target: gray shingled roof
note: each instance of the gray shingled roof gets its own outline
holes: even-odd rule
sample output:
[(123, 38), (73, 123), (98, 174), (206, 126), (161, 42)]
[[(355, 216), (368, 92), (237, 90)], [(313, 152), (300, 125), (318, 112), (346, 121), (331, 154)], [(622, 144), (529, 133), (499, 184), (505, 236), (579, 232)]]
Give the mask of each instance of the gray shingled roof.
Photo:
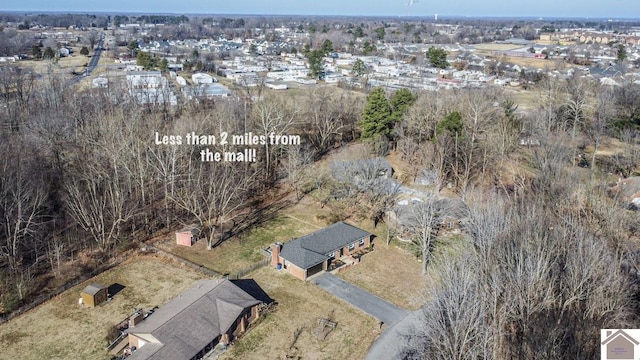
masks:
[(366, 237), (371, 234), (345, 222), (338, 222), (308, 235), (293, 240), (283, 245), (281, 252), (281, 257), (303, 269), (308, 269), (328, 259), (328, 254)]
[(83, 292), (92, 296), (97, 294), (100, 290), (105, 289), (105, 286), (102, 285), (97, 283), (93, 283), (84, 288)]
[[(133, 360), (146, 359), (190, 359), (220, 334), (227, 332), (244, 310), (253, 306), (260, 302), (229, 281), (224, 279), (216, 280), (202, 280), (176, 297), (160, 308), (139, 324), (127, 331), (133, 334), (151, 334), (160, 344), (148, 344), (143, 346), (140, 351), (136, 351), (129, 359)], [(153, 345), (147, 350), (148, 345)]]

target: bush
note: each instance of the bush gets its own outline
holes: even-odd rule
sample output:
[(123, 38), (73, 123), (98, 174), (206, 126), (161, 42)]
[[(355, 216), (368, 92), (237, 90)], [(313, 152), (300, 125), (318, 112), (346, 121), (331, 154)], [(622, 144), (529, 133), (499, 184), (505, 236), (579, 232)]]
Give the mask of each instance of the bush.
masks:
[(2, 294), (2, 297), (0, 299), (0, 304), (4, 313), (10, 313), (14, 311), (19, 307), (21, 302), (17, 294), (13, 292), (9, 292)]

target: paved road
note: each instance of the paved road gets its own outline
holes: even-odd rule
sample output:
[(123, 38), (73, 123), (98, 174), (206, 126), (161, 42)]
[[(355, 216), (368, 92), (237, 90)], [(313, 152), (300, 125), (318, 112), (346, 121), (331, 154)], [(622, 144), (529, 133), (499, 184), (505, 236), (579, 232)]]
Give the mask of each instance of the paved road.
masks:
[(103, 46), (104, 38), (104, 33), (102, 33), (99, 40), (97, 44), (93, 55), (90, 60), (88, 64), (85, 72), (81, 75), (76, 76), (67, 82), (67, 86), (75, 84), (84, 78), (90, 75), (94, 71), (98, 64)]
[(378, 360), (382, 359), (389, 360), (402, 359), (401, 355), (406, 346), (410, 336), (415, 335), (421, 323), (422, 309), (420, 309), (407, 316), (399, 322), (384, 331), (372, 345), (367, 355), (366, 360)]
[(392, 326), (401, 320), (410, 313), (406, 310), (402, 309), (368, 292), (337, 277), (329, 273), (323, 273), (311, 280), (317, 285), (330, 293), (360, 309), (386, 324), (388, 326)]

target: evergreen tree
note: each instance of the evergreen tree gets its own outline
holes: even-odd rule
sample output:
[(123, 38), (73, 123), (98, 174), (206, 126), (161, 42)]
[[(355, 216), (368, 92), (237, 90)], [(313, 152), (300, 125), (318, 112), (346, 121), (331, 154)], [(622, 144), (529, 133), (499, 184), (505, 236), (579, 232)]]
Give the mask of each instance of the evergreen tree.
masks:
[(36, 44), (32, 47), (32, 51), (33, 57), (37, 59), (41, 59), (42, 57), (42, 52), (40, 46)]
[(446, 132), (453, 137), (457, 136), (459, 137), (462, 135), (464, 126), (461, 114), (457, 111), (453, 111), (447, 115), (444, 119), (437, 124), (436, 129), (436, 136)]
[(324, 40), (322, 47), (321, 48), (321, 49), (324, 55), (326, 56), (333, 52), (334, 51), (332, 42), (328, 39)]
[(322, 63), (323, 59), (323, 55), (322, 50), (316, 50), (311, 51), (308, 55), (309, 65), (310, 72), (309, 70), (309, 75), (315, 79), (319, 79), (322, 75), (323, 69), (323, 65)]
[(44, 51), (43, 56), (43, 58), (48, 59), (52, 59), (55, 57), (55, 53), (53, 49), (49, 46), (47, 46)]
[(619, 44), (617, 50), (616, 58), (616, 62), (620, 63), (626, 60), (628, 56), (627, 53), (627, 52), (623, 44)]
[(153, 61), (150, 54), (146, 52), (140, 51), (137, 56), (137, 65), (142, 66), (145, 70), (153, 67)]
[(411, 91), (405, 88), (396, 91), (392, 97), (390, 103), (392, 110), (391, 118), (395, 121), (401, 121), (403, 117), (416, 100), (417, 96), (411, 93)]
[(367, 103), (364, 108), (362, 115), (362, 119), (360, 123), (361, 133), (361, 137), (364, 139), (371, 138), (377, 135), (384, 135), (389, 136), (393, 129), (394, 121), (391, 116), (391, 108), (389, 103), (382, 88), (376, 88), (367, 96)]
[(89, 54), (89, 49), (85, 46), (83, 46), (80, 51), (80, 54), (86, 56), (90, 55)]
[(357, 59), (354, 64), (352, 69), (352, 73), (357, 76), (359, 77), (363, 75), (367, 72), (367, 68), (363, 61), (361, 59)]
[(430, 62), (434, 67), (443, 69), (447, 68), (449, 64), (447, 61), (447, 54), (445, 50), (440, 48), (436, 48), (432, 46), (427, 51), (426, 55)]
[(159, 65), (159, 69), (162, 71), (167, 71), (168, 67), (168, 60), (165, 58), (164, 58), (160, 61)]

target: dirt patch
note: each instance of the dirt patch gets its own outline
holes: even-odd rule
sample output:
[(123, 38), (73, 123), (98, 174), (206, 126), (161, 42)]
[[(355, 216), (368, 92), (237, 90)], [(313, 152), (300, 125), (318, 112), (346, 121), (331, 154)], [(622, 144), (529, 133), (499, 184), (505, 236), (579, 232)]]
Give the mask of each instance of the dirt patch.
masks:
[[(0, 346), (2, 346), (2, 358), (21, 359), (111, 359), (105, 350), (108, 344), (105, 339), (108, 329), (131, 314), (135, 308), (149, 308), (162, 305), (201, 278), (201, 274), (179, 266), (171, 262), (153, 257), (136, 257), (121, 265), (69, 290), (40, 306), (0, 326)], [(84, 307), (78, 304), (79, 292), (91, 282), (97, 282), (107, 286), (119, 283), (125, 287), (110, 301), (95, 308)]]
[(375, 250), (362, 257), (361, 262), (339, 273), (338, 276), (400, 307), (411, 310), (417, 309), (424, 304), (423, 292), (427, 285), (426, 277), (421, 274), (421, 266), (415, 256), (393, 246), (387, 246), (382, 240), (375, 243)]
[[(220, 359), (283, 359), (285, 354), (300, 356), (303, 359), (361, 359), (365, 357), (369, 347), (380, 332), (377, 321), (354, 307), (337, 299), (309, 282), (304, 282), (283, 271), (277, 271), (269, 267), (258, 270), (248, 276), (253, 279), (278, 303), (276, 312), (265, 316), (248, 334), (237, 341)], [(318, 339), (313, 333), (313, 329), (318, 326), (319, 319), (329, 317), (338, 324), (324, 340)]]

